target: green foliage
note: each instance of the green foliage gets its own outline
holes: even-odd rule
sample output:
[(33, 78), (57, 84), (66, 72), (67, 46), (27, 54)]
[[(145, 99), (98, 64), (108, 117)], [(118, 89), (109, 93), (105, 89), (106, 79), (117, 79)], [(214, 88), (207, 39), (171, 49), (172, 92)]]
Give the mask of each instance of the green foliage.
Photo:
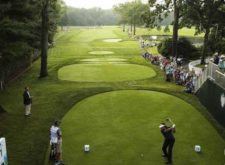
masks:
[[(0, 81), (9, 79), (8, 78), (13, 72), (25, 67), (30, 63), (31, 58), (34, 51), (40, 50), (41, 34), (41, 13), (42, 9), (43, 1), (27, 0), (19, 1), (21, 0), (2, 0), (0, 3), (0, 10), (1, 8), (0, 17), (0, 71), (1, 69), (0, 76)], [(60, 16), (61, 0), (52, 0), (50, 4), (49, 13), (49, 42), (52, 43), (54, 35), (57, 29), (57, 23)], [(22, 64), (18, 64), (17, 60), (18, 61), (23, 61)], [(9, 72), (10, 68), (16, 69)]]
[(61, 8), (64, 7), (64, 3), (60, 0), (56, 0), (51, 3), (50, 2), (49, 11), (49, 32), (48, 41), (51, 45), (53, 43), (53, 39), (57, 31), (57, 27), (60, 21), (61, 16), (62, 12), (61, 14)]
[(221, 25), (223, 24), (219, 25), (217, 23), (217, 26), (216, 26), (211, 29), (211, 34), (210, 32), (208, 44), (209, 46), (210, 54), (213, 54), (214, 52), (223, 53), (224, 55), (225, 51), (225, 28)]
[[(224, 1), (206, 0), (200, 0), (202, 1), (196, 0), (189, 0), (187, 1), (186, 2), (186, 9), (185, 7), (186, 14), (183, 20), (182, 21), (187, 24), (194, 26), (195, 26), (197, 34), (201, 32), (205, 32), (204, 40), (204, 44), (202, 52), (201, 64), (205, 64), (205, 56), (209, 55), (215, 48), (215, 47), (214, 43), (218, 41), (214, 40), (209, 41), (210, 39), (210, 34), (214, 33), (214, 38), (221, 38), (222, 37), (218, 37), (219, 31), (224, 24), (224, 18), (225, 14), (224, 5)], [(214, 32), (217, 31), (216, 33)]]
[[(152, 99), (147, 96), (143, 97), (138, 97), (144, 93), (140, 91), (132, 96), (128, 93), (124, 100), (119, 103), (126, 108), (118, 109), (119, 104), (111, 101), (103, 102), (105, 104), (95, 104), (95, 106), (107, 106), (112, 104), (116, 111), (110, 111), (116, 116), (115, 120), (123, 116), (127, 118), (131, 122), (135, 123), (141, 134), (134, 133), (139, 138), (145, 137), (147, 140), (143, 139), (134, 142), (127, 145), (127, 151), (135, 152), (137, 147), (143, 146), (144, 150), (155, 157), (144, 156), (150, 154), (144, 154), (143, 159), (135, 154), (132, 158), (139, 161), (126, 163), (130, 165), (145, 164), (161, 165), (164, 162), (159, 153), (161, 143), (158, 143), (162, 137), (158, 129), (158, 124), (161, 120), (160, 115), (166, 115), (170, 112), (168, 108), (173, 111), (176, 116), (175, 122), (179, 125), (176, 136), (178, 140), (175, 145), (174, 152), (174, 161), (182, 165), (202, 164), (207, 165), (218, 164), (224, 160), (224, 156), (220, 154), (215, 155), (210, 153), (216, 153), (223, 152), (224, 141), (215, 130), (210, 123), (216, 124), (211, 115), (207, 115), (207, 110), (202, 106), (194, 95), (190, 95), (183, 92), (183, 88), (172, 83), (168, 83), (164, 81), (164, 73), (160, 70), (158, 66), (151, 65), (140, 56), (141, 52), (138, 42), (128, 38), (126, 34), (118, 27), (106, 27), (97, 29), (71, 28), (67, 32), (63, 31), (57, 34), (56, 46), (50, 49), (48, 61), (49, 69), (49, 76), (44, 79), (38, 79), (37, 76), (40, 60), (36, 61), (33, 65), (32, 69), (27, 72), (20, 78), (12, 83), (7, 87), (7, 91), (0, 92), (0, 103), (7, 113), (0, 114), (0, 137), (7, 137), (7, 144), (8, 156), (12, 165), (44, 165), (44, 159), (46, 155), (46, 164), (53, 165), (49, 161), (49, 156), (46, 152), (49, 145), (49, 129), (52, 123), (55, 118), (62, 119), (69, 112), (74, 112), (83, 117), (73, 116), (77, 119), (73, 122), (86, 121), (86, 124), (90, 123), (81, 113), (73, 111), (72, 107), (86, 98), (97, 94), (115, 90), (128, 89), (151, 90), (158, 91), (174, 95), (190, 103), (186, 106), (194, 106), (193, 110), (182, 111), (182, 109), (178, 109), (176, 99), (161, 99), (160, 95), (153, 95)], [(122, 58), (134, 64), (138, 64), (153, 68), (157, 75), (153, 78), (138, 81), (116, 82), (109, 83), (103, 82), (96, 83), (80, 82), (71, 82), (59, 80), (58, 75), (58, 70), (62, 67), (69, 65), (80, 63), (83, 59), (102, 58), (111, 58)], [(103, 153), (104, 149), (100, 151), (100, 156), (94, 156), (99, 154), (93, 145), (92, 151), (90, 155), (82, 152), (83, 145), (74, 147), (70, 142), (68, 146), (63, 143), (63, 148), (72, 149), (71, 156), (75, 158), (79, 159), (76, 164), (86, 165), (79, 158), (89, 161), (93, 159), (99, 159), (88, 164), (94, 164), (104, 159)], [(32, 115), (30, 118), (25, 118), (21, 95), (25, 85), (30, 85), (33, 98)], [(200, 155), (193, 152), (193, 146), (199, 142), (204, 148), (204, 154)], [(87, 117), (91, 117), (90, 112), (96, 117), (95, 112), (98, 112), (98, 108), (93, 108), (91, 103), (84, 113)], [(91, 133), (97, 133), (86, 127), (84, 129), (76, 130), (76, 135), (81, 136)], [(116, 52), (114, 54), (106, 55), (97, 54), (99, 55), (88, 54), (89, 51), (101, 51), (103, 50)], [(140, 117), (140, 122), (136, 119), (137, 115), (132, 115), (127, 107), (131, 107), (132, 112), (136, 113), (141, 112), (145, 112), (144, 121)], [(107, 38), (121, 38), (124, 42), (114, 43), (107, 43), (102, 41)], [(99, 138), (90, 138), (99, 144), (103, 144), (101, 139), (105, 137), (100, 134)], [(116, 164), (115, 159), (111, 162), (113, 155), (102, 164)], [(115, 149), (125, 155), (129, 156), (131, 152), (124, 152), (124, 149), (120, 147)], [(189, 123), (198, 123), (198, 127), (193, 129), (187, 122), (187, 113)], [(164, 100), (168, 103), (164, 108), (159, 109), (161, 104)], [(123, 120), (122, 124), (131, 128), (127, 120)], [(104, 118), (96, 123), (103, 124), (102, 121), (108, 122), (108, 118)], [(132, 105), (127, 104), (131, 97), (134, 101)], [(131, 140), (129, 135), (122, 145)], [(142, 127), (147, 127), (147, 137)], [(112, 153), (112, 148), (108, 148), (106, 153)], [(134, 144), (133, 150), (129, 149), (130, 144)], [(180, 139), (184, 139), (188, 137), (185, 142), (179, 142)], [(208, 120), (204, 118), (202, 114), (206, 114)], [(64, 162), (67, 164), (73, 165), (73, 162)], [(129, 160), (124, 155), (122, 160)], [(115, 96), (114, 102), (118, 99), (117, 95), (113, 95)], [(119, 115), (126, 111), (127, 115)], [(155, 140), (148, 139), (149, 137), (156, 138)], [(195, 133), (197, 131), (200, 130), (201, 134)], [(82, 126), (80, 122), (76, 127)], [(127, 129), (121, 133), (127, 133)], [(113, 132), (109, 138), (113, 136), (115, 132)], [(184, 127), (185, 131), (179, 130)], [(75, 141), (78, 136), (74, 136)], [(73, 152), (77, 149), (78, 153)], [(63, 139), (65, 135), (63, 130)], [(119, 127), (115, 127), (117, 131)], [(120, 143), (122, 139), (118, 139)], [(213, 139), (214, 143), (210, 143)], [(120, 162), (117, 164), (125, 164)]]
[[(194, 56), (197, 56), (197, 50), (190, 42), (190, 41), (183, 37), (179, 39), (178, 38), (177, 49), (178, 53), (178, 57), (181, 57), (189, 59), (192, 58), (197, 58)], [(172, 39), (170, 38), (168, 39), (167, 39), (161, 42), (158, 46), (158, 50), (163, 56), (168, 57), (172, 56)]]
[(145, 21), (149, 16), (150, 15), (149, 6), (145, 4), (144, 4), (139, 0), (135, 0), (135, 1), (123, 3), (116, 6), (114, 6), (114, 10), (120, 15), (120, 23), (124, 24), (128, 24), (132, 26), (134, 26), (134, 34), (135, 36), (136, 26), (137, 25), (144, 25)]
[(149, 2), (150, 9), (152, 12), (154, 16), (149, 18), (151, 20), (147, 22), (150, 23), (149, 27), (160, 27), (161, 25), (160, 23), (173, 13), (173, 22), (172, 20), (173, 28), (173, 33), (172, 52), (172, 56), (176, 57), (178, 56), (177, 49), (178, 49), (177, 47), (178, 33), (179, 27), (180, 29), (182, 25), (181, 23), (181, 19), (182, 21), (185, 14), (186, 14), (184, 9), (185, 7), (185, 1), (181, 0), (165, 0), (158, 2), (160, 1), (152, 0), (147, 1)]
[(159, 42), (158, 49), (159, 53), (166, 57), (168, 57), (172, 56), (172, 39), (167, 39), (165, 40), (160, 43)]
[(32, 50), (35, 46), (36, 42), (32, 42), (37, 39), (39, 34), (34, 32), (38, 21), (35, 22), (34, 18), (37, 18), (35, 12), (36, 11), (32, 5), (30, 0), (24, 0), (23, 2), (16, 0), (17, 1), (9, 0), (8, 2), (2, 1), (0, 3), (1, 6), (9, 6), (2, 11), (0, 19), (0, 51), (1, 49), (0, 68), (1, 72), (0, 79), (2, 80), (7, 78), (11, 73), (9, 73), (10, 68), (14, 67), (16, 61), (20, 59), (24, 59), (31, 54)]
[(218, 53), (225, 54), (225, 41), (223, 40), (216, 42), (215, 45), (215, 50), (214, 48), (215, 51), (213, 52), (217, 51)]
[(194, 52), (198, 51), (197, 50), (190, 42), (190, 41), (185, 38), (179, 38), (178, 41), (178, 56), (183, 57), (188, 59), (192, 57)]

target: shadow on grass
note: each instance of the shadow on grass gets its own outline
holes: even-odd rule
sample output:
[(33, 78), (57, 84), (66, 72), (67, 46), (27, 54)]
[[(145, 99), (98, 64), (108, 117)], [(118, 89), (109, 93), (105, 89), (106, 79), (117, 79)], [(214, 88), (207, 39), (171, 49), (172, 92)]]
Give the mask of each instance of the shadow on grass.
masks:
[(0, 114), (1, 114), (6, 112), (4, 108), (0, 105)]

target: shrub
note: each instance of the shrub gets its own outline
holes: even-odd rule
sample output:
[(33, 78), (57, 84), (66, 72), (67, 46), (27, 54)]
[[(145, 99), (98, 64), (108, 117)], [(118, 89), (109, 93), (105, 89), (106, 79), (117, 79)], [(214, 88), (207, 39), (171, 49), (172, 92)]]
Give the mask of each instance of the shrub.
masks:
[(225, 53), (225, 41), (220, 41), (216, 43), (215, 44), (215, 50), (220, 53), (223, 54)]
[[(184, 38), (179, 38), (177, 44), (177, 51), (178, 57), (182, 57), (188, 59), (198, 58), (200, 55), (197, 49), (197, 48), (194, 47), (188, 39)], [(163, 41), (158, 45), (158, 49), (159, 53), (166, 57), (172, 56), (172, 39), (170, 38)]]
[(163, 56), (168, 57), (172, 55), (172, 40), (173, 39), (169, 38), (164, 40), (160, 43), (159, 43), (158, 47), (156, 48), (158, 48), (158, 52), (163, 55)]

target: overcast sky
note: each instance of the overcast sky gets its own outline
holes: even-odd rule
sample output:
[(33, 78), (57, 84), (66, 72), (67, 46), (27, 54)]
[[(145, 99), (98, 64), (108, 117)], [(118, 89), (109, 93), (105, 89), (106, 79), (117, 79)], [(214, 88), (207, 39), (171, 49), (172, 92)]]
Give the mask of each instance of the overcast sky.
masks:
[[(113, 5), (120, 4), (118, 3), (123, 3), (129, 1), (134, 1), (132, 0), (64, 0), (64, 1), (67, 5), (68, 6), (72, 6), (78, 8), (86, 8), (99, 7), (103, 9), (109, 9), (113, 7)], [(148, 0), (142, 0), (145, 4)]]

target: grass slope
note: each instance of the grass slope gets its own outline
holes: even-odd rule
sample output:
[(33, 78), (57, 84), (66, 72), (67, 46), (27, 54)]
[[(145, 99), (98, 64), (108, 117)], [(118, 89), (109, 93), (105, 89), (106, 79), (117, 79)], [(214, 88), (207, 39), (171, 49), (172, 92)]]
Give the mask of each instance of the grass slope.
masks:
[[(52, 122), (55, 118), (61, 119), (75, 104), (85, 98), (99, 93), (123, 89), (138, 89), (153, 90), (168, 93), (180, 97), (191, 104), (199, 111), (215, 126), (216, 123), (200, 104), (196, 97), (183, 93), (183, 88), (172, 83), (166, 83), (164, 80), (164, 73), (158, 67), (151, 65), (140, 56), (141, 51), (137, 41), (128, 38), (126, 33), (123, 33), (121, 29), (116, 27), (103, 27), (105, 28), (93, 29), (71, 28), (67, 31), (62, 31), (57, 35), (54, 48), (49, 49), (48, 64), (49, 76), (43, 79), (38, 78), (40, 66), (40, 60), (36, 61), (31, 69), (16, 81), (8, 85), (6, 90), (0, 92), (0, 104), (7, 112), (0, 115), (0, 137), (6, 137), (10, 164), (15, 165), (43, 165), (45, 160), (49, 142), (49, 129)], [(89, 59), (97, 59), (100, 58), (106, 58), (125, 59), (127, 63), (138, 64), (154, 69), (157, 75), (151, 79), (139, 80), (135, 80), (127, 82), (75, 82), (63, 81), (58, 79), (58, 70), (62, 67), (75, 64), (79, 64), (82, 60)], [(33, 97), (32, 118), (24, 118), (24, 109), (22, 101), (22, 93), (26, 85), (31, 86), (31, 93)], [(94, 55), (87, 53), (91, 51), (111, 51), (115, 53), (111, 55)], [(103, 40), (108, 38), (120, 38), (124, 41), (117, 43), (106, 43)], [(224, 146), (224, 142), (216, 141), (209, 144), (217, 146)], [(210, 134), (215, 135), (214, 131)]]
[[(77, 165), (100, 165), (111, 164), (122, 165), (126, 164), (133, 165), (145, 165), (150, 164), (159, 165), (163, 163), (163, 159), (161, 156), (161, 147), (163, 139), (158, 127), (159, 123), (169, 116), (173, 118), (177, 126), (176, 141), (174, 149), (174, 164), (190, 165), (205, 164), (203, 165), (220, 164), (224, 159), (223, 151), (224, 147), (224, 140), (219, 136), (215, 130), (206, 119), (202, 117), (200, 113), (196, 111), (194, 107), (180, 99), (170, 95), (158, 92), (154, 92), (139, 90), (125, 90), (123, 91), (110, 92), (93, 96), (81, 101), (71, 109), (63, 119), (62, 128), (64, 135), (63, 147), (64, 153), (64, 160), (70, 164), (75, 161)], [(84, 144), (90, 144), (91, 148), (91, 152), (87, 154), (82, 151)], [(200, 144), (202, 148), (202, 153), (198, 154), (194, 152), (194, 145)], [(220, 143), (211, 143), (211, 141)]]

